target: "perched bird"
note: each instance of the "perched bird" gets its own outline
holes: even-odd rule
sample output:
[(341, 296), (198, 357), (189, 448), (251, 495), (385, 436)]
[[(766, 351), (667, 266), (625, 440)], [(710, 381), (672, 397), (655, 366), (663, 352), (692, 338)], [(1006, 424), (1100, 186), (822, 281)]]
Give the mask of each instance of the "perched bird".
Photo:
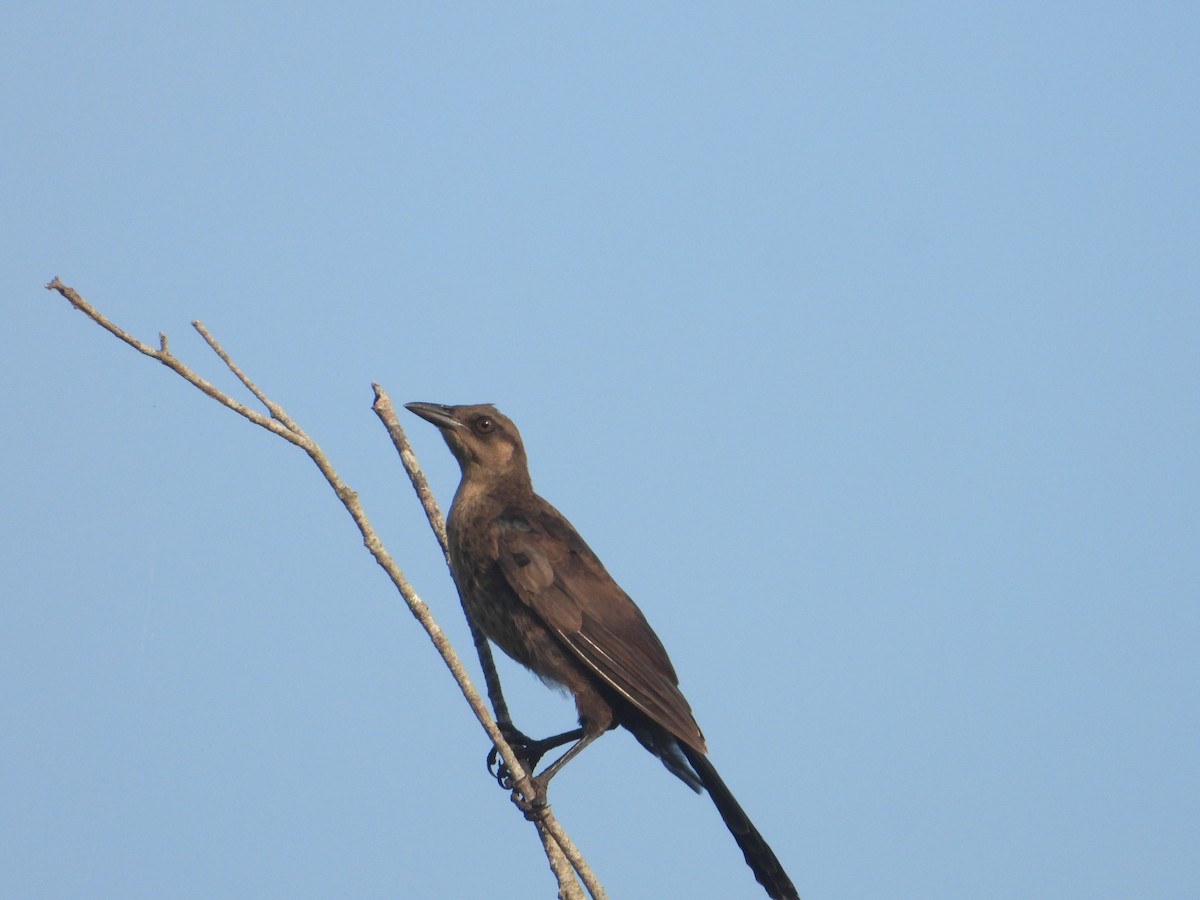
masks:
[(578, 741), (533, 780), (542, 800), (548, 782), (574, 755), (617, 724), (626, 728), (675, 775), (697, 791), (706, 789), (756, 877), (772, 898), (797, 900), (798, 893), (775, 855), (707, 759), (705, 740), (678, 685), (678, 678), (662, 644), (642, 614), (563, 515), (533, 491), (522, 440), (514, 424), (491, 405), (450, 406), (411, 402), (405, 408), (438, 427), (460, 466), (462, 475), (447, 522), (452, 574), (470, 617), (490, 640), (545, 681), (568, 689), (574, 697), (581, 729), (539, 743), (512, 732), (525, 746), (516, 748), (532, 766), (548, 748), (578, 737)]

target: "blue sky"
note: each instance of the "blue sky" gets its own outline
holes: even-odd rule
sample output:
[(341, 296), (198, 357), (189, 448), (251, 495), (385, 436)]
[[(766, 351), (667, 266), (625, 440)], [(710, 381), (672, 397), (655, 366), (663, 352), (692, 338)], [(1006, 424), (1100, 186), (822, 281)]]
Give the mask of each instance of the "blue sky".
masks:
[[(820, 898), (1183, 897), (1198, 891), (1200, 825), (1200, 478), (1200, 128), (1200, 14), (1194, 4), (610, 4), (171, 5), (46, 3), (9, 11), (0, 30), (3, 348), (6, 563), (0, 585), (0, 888), (9, 897), (536, 897), (554, 892), (533, 835), (482, 770), (486, 743), (440, 664), (314, 469), (297, 450), (248, 425), (108, 336), (40, 287), (56, 275), (144, 340), (166, 330), (175, 352), (220, 386), (235, 388), (187, 325), (198, 318), (329, 453), (405, 571), (462, 651), (470, 648), (438, 549), (370, 406), (373, 379), (401, 401), (494, 402), (523, 428), (536, 488), (566, 513), (645, 612), (669, 650), (717, 764), (809, 900)], [(614, 898), (760, 896), (716, 813), (621, 732), (590, 749), (554, 782), (554, 808)], [(572, 705), (512, 666), (502, 669), (519, 725), (546, 734), (571, 725)], [(409, 416), (407, 428), (439, 498), (448, 504), (458, 472), (432, 427)]]

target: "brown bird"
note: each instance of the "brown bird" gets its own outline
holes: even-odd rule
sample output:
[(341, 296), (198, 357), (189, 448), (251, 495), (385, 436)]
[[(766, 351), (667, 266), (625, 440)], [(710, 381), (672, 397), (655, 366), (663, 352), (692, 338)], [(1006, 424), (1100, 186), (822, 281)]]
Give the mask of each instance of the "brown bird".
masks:
[(705, 740), (678, 685), (678, 678), (662, 644), (634, 602), (623, 591), (565, 517), (533, 491), (522, 440), (514, 424), (491, 405), (451, 406), (412, 402), (405, 407), (438, 427), (463, 472), (447, 523), (453, 577), (472, 620), (505, 653), (549, 683), (567, 688), (574, 696), (581, 729), (537, 742), (512, 729), (517, 751), (531, 768), (548, 748), (579, 738), (571, 748), (533, 779), (542, 802), (548, 781), (571, 759), (596, 738), (620, 724), (675, 775), (697, 791), (706, 789), (756, 877), (772, 898), (798, 900), (798, 893), (774, 854), (708, 760)]

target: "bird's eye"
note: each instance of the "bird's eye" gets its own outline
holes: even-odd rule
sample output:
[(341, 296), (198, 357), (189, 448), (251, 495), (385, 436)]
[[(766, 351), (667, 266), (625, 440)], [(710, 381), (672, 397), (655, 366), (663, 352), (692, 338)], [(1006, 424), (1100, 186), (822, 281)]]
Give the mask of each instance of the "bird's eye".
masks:
[(494, 430), (495, 426), (494, 420), (487, 416), (478, 416), (474, 422), (474, 428), (478, 433), (485, 434)]

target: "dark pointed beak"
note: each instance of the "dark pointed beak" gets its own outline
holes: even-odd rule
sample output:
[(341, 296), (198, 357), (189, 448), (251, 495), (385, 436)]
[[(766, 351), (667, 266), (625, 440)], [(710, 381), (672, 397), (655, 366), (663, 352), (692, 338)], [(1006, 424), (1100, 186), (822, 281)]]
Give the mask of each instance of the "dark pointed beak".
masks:
[(462, 424), (453, 415), (453, 407), (439, 404), (418, 402), (405, 404), (406, 409), (440, 428), (461, 428)]

